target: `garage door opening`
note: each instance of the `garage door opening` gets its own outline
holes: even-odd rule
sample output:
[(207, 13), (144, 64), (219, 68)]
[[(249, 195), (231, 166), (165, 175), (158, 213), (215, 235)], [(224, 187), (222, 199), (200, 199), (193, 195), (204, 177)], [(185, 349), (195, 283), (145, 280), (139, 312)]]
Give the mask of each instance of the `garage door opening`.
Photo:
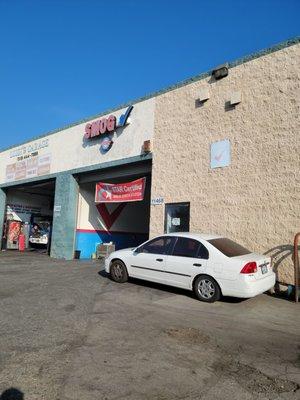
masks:
[(37, 251), (50, 254), (52, 225), (53, 217), (53, 211), (55, 188), (55, 181), (51, 180), (32, 184), (20, 185), (7, 189), (7, 195), (6, 212), (3, 232), (2, 245), (2, 249), (11, 250), (18, 250), (20, 245), (20, 235), (24, 235), (25, 241), (25, 250)]
[[(81, 259), (86, 259), (97, 255), (97, 248), (104, 243), (112, 245), (117, 250), (130, 247), (134, 247), (145, 241), (149, 238), (150, 202), (151, 174), (144, 173), (139, 175), (133, 174), (124, 176), (112, 177), (107, 176), (90, 182), (81, 182), (79, 186), (79, 192), (78, 213), (76, 235), (76, 249)], [(107, 184), (113, 184), (113, 186), (122, 191), (125, 184), (124, 192), (134, 189), (138, 183), (145, 178), (145, 184), (142, 199), (138, 200), (134, 197), (132, 201), (112, 202), (110, 188), (109, 191), (108, 201), (99, 201), (95, 199), (96, 189), (96, 185), (100, 182)], [(125, 194), (124, 198), (128, 199)]]

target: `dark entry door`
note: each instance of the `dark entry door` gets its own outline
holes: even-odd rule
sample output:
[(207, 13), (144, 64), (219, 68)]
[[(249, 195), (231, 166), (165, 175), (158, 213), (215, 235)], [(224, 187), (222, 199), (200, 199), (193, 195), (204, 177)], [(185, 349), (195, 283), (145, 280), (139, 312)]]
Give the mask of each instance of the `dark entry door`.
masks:
[(165, 205), (165, 224), (164, 229), (165, 233), (180, 232), (188, 232), (190, 224), (190, 204), (188, 201), (183, 203), (170, 203)]

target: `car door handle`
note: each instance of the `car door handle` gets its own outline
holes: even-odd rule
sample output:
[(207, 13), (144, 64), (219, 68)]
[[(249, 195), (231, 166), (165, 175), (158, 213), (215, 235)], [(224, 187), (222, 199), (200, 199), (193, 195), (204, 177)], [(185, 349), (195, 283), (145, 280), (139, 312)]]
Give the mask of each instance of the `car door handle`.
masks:
[(203, 265), (199, 263), (194, 263), (193, 266), (200, 267)]
[(161, 262), (164, 260), (161, 258), (157, 258), (156, 261)]

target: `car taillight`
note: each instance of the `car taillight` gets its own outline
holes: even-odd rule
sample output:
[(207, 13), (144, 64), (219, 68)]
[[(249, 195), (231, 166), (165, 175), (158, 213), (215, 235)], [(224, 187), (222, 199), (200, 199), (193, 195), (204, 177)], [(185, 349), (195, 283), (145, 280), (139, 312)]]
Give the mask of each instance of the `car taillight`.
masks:
[(240, 272), (240, 273), (245, 274), (249, 274), (257, 272), (257, 266), (256, 262), (249, 262), (246, 264), (245, 265)]

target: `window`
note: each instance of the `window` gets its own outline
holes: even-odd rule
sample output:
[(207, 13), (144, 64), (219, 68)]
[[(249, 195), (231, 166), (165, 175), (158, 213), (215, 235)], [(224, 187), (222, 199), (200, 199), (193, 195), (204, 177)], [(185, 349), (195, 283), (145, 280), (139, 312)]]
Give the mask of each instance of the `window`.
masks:
[(170, 237), (159, 237), (147, 243), (141, 248), (140, 252), (144, 253), (159, 254), (168, 254), (175, 239)]
[(207, 241), (211, 244), (226, 256), (229, 257), (241, 256), (242, 255), (250, 254), (252, 252), (247, 249), (231, 240), (226, 238), (218, 238), (216, 239), (209, 240)]
[(178, 256), (195, 258), (199, 258), (208, 259), (208, 252), (206, 248), (198, 241), (193, 239), (181, 237), (178, 237), (174, 248), (172, 254), (174, 256)]
[(169, 203), (171, 204), (166, 204), (165, 209), (165, 225), (164, 229), (165, 233), (180, 232), (189, 232), (190, 212), (190, 203)]
[(201, 243), (200, 244), (200, 245), (198, 253), (198, 258), (205, 259), (209, 259), (209, 253), (206, 247)]

